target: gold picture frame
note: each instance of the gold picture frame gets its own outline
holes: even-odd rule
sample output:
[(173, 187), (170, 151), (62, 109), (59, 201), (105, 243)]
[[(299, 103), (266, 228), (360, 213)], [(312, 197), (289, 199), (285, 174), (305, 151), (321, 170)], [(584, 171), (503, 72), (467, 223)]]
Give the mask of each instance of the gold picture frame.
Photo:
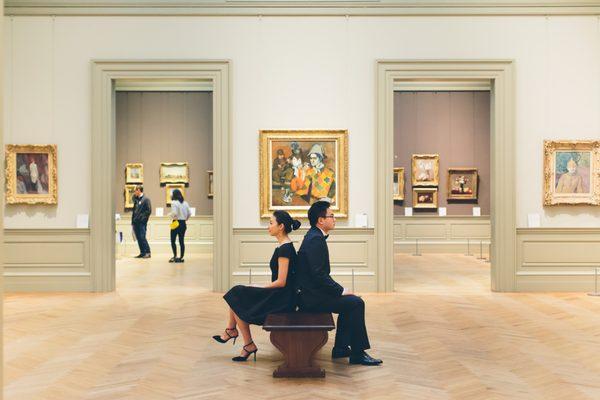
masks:
[(125, 184), (124, 191), (124, 207), (126, 210), (129, 209), (133, 209), (134, 205), (134, 200), (133, 200), (135, 188), (136, 188), (137, 184)]
[(600, 205), (600, 141), (594, 140), (561, 140), (557, 141), (544, 140), (544, 206), (565, 205)]
[(336, 217), (343, 219), (348, 217), (348, 130), (260, 130), (259, 135), (259, 176), (260, 212), (261, 218), (267, 218), (276, 210), (286, 210), (295, 218), (307, 218), (307, 211), (312, 203), (318, 200), (329, 200)]
[(412, 185), (421, 187), (438, 186), (439, 184), (439, 154), (412, 154), (411, 177)]
[(213, 185), (213, 172), (212, 170), (208, 170), (207, 173), (207, 195), (209, 198), (213, 198), (214, 194)]
[(125, 176), (126, 174), (125, 182), (128, 184), (132, 184), (134, 183), (139, 184), (143, 184), (143, 163), (127, 163), (125, 166)]
[(10, 144), (5, 146), (5, 152), (6, 166), (5, 170), (6, 184), (6, 204), (44, 204), (53, 205), (58, 203), (57, 149), (57, 145), (18, 145)]
[(413, 188), (413, 196), (412, 194), (413, 202), (413, 208), (418, 209), (438, 209), (438, 188)]
[(448, 168), (447, 185), (447, 200), (477, 200), (478, 196), (478, 168)]
[(404, 167), (395, 167), (393, 175), (393, 200), (398, 201), (403, 201), (405, 197), (404, 194), (405, 190)]
[(160, 169), (160, 184), (173, 183), (182, 183), (186, 184), (189, 183), (189, 166), (187, 162), (161, 162)]
[(172, 199), (171, 200), (173, 190), (178, 189), (181, 191), (183, 196), (185, 197), (185, 184), (181, 183), (182, 184), (167, 184), (165, 185), (166, 205), (169, 206), (171, 205)]

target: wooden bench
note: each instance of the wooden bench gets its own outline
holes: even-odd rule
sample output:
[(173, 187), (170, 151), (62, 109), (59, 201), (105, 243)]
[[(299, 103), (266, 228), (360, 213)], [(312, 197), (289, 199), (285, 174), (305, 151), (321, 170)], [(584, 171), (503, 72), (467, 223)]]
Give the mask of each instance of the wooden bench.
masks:
[(328, 313), (309, 313), (295, 312), (297, 313), (273, 314), (268, 315), (262, 328), (270, 333), (270, 339), (272, 343), (284, 356), (285, 362), (273, 372), (273, 377), (277, 378), (286, 377), (325, 377), (325, 370), (315, 363), (314, 358), (315, 354), (324, 346), (328, 339), (328, 331), (335, 329), (332, 315)]

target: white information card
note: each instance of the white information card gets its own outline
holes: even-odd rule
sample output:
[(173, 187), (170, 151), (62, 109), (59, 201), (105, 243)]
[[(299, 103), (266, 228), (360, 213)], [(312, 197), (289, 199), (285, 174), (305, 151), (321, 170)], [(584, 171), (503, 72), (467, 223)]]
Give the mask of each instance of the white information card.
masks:
[(412, 216), (413, 214), (413, 208), (411, 207), (405, 207), (405, 216)]
[(164, 215), (164, 208), (160, 207), (157, 207), (155, 210), (156, 216), (159, 217), (163, 217)]
[(479, 207), (473, 207), (473, 216), (481, 216), (481, 208)]
[(197, 216), (196, 215), (196, 208), (194, 207), (190, 207), (190, 215), (193, 217)]
[(76, 223), (76, 227), (85, 229), (89, 228), (89, 214), (78, 214), (77, 216)]
[(528, 227), (531, 228), (537, 228), (541, 226), (541, 221), (540, 214), (533, 213), (535, 214), (528, 214)]
[(446, 216), (447, 214), (447, 208), (445, 207), (442, 207), (438, 208), (438, 215), (441, 216)]
[(366, 228), (368, 225), (368, 218), (366, 213), (360, 213), (355, 215), (355, 226), (361, 228)]

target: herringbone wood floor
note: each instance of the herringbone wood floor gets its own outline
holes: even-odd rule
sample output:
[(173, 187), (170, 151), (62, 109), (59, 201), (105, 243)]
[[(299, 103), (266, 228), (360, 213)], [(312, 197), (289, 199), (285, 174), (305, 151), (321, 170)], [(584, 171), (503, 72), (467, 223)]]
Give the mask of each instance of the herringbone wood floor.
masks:
[(346, 362), (329, 360), (332, 338), (318, 357), (328, 374), (325, 380), (274, 380), (270, 374), (282, 358), (269, 342), (267, 334), (257, 327), (254, 331), (259, 350), (257, 363), (234, 364), (229, 359), (240, 350), (240, 345), (219, 345), (209, 337), (224, 327), (226, 307), (219, 294), (210, 293), (210, 258), (189, 257), (185, 265), (168, 264), (164, 256), (142, 261), (124, 260), (118, 262), (118, 292), (106, 294), (12, 294), (5, 297), (5, 395), (8, 400), (69, 399), (107, 400), (120, 399), (152, 400), (157, 399), (339, 399), (343, 398), (394, 399), (600, 399), (600, 299), (580, 294), (502, 294), (489, 292), (489, 265), (464, 256), (434, 255), (417, 256), (397, 256), (396, 294), (366, 294), (368, 324), (373, 355), (384, 359), (383, 367), (348, 366)]

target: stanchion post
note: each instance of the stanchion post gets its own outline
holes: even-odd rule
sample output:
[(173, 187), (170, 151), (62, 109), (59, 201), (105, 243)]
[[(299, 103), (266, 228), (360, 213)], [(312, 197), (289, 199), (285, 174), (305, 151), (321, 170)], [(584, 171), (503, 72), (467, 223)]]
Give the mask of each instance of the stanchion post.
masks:
[(483, 242), (484, 241), (480, 240), (480, 254), (478, 258), (476, 259), (481, 260), (485, 259), (483, 257), (482, 249), (483, 243)]
[(486, 263), (491, 263), (491, 243), (492, 242), (488, 243), (488, 254), (486, 259), (485, 260)]
[(470, 238), (467, 238), (467, 251), (465, 255), (467, 256), (471, 256), (470, 249)]
[(600, 294), (598, 291), (598, 274), (600, 270), (600, 268), (595, 268), (595, 285), (594, 292), (590, 293), (588, 293), (588, 295), (593, 296), (600, 296)]
[(421, 253), (419, 251), (419, 239), (417, 239), (419, 238), (415, 239), (416, 243), (416, 252), (412, 255), (415, 256), (421, 256)]

